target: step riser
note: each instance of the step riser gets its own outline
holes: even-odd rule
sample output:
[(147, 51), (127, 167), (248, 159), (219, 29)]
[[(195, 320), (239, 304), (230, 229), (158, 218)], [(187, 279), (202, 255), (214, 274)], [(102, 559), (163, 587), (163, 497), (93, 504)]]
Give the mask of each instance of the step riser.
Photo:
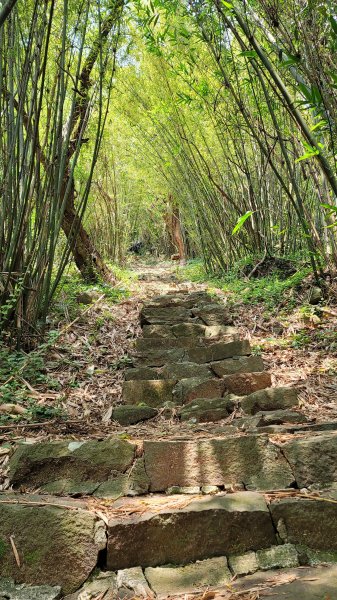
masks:
[(253, 549), (266, 548), (277, 543), (275, 533), (267, 506), (255, 494), (243, 493), (215, 500), (196, 501), (180, 511), (169, 511), (158, 514), (145, 514), (141, 518), (115, 519), (109, 523), (107, 565), (109, 570), (121, 569), (139, 565), (148, 567), (172, 563), (183, 564), (211, 557), (244, 552)]

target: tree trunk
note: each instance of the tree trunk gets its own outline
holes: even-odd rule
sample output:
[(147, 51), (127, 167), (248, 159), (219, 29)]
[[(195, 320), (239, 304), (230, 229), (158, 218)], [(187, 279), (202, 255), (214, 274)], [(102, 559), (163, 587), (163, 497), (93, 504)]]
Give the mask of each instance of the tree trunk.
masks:
[[(62, 222), (62, 228), (67, 238), (76, 265), (85, 281), (92, 283), (98, 282), (100, 278), (104, 281), (110, 283), (114, 283), (115, 279), (112, 273), (95, 247), (89, 235), (83, 225), (82, 220), (76, 210), (74, 201), (75, 195), (75, 186), (73, 178), (72, 180), (69, 195), (66, 204)], [(63, 189), (67, 190), (67, 180), (65, 180)]]

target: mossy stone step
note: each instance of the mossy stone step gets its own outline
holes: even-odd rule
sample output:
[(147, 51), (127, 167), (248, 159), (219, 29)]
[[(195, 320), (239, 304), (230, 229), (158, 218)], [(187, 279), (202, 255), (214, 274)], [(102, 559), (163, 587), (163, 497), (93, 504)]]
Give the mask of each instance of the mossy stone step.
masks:
[(251, 492), (244, 492), (228, 495), (222, 495), (186, 500), (178, 507), (176, 498), (166, 498), (153, 496), (141, 502), (137, 500), (120, 500), (115, 503), (116, 515), (109, 522), (108, 533), (107, 566), (112, 570), (129, 568), (134, 566), (151, 567), (168, 564), (186, 564), (197, 560), (265, 548), (276, 544), (276, 537), (266, 502), (261, 495)]
[[(160, 347), (150, 347), (146, 350), (138, 351), (134, 352), (133, 362), (135, 366), (161, 367), (168, 363), (187, 361), (199, 364), (211, 363), (238, 356), (246, 356), (251, 354), (251, 348), (248, 340), (243, 340), (227, 342), (217, 342), (206, 345), (196, 345), (195, 340), (191, 346), (179, 347), (179, 343), (173, 347), (165, 347), (165, 343)], [(188, 338), (179, 338), (182, 339), (190, 339)]]

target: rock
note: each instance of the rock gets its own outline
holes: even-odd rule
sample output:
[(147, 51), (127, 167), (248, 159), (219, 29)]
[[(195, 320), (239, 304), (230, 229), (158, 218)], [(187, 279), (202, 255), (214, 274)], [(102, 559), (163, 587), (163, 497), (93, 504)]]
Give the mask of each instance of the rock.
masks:
[(128, 513), (123, 511), (126, 500), (121, 499), (116, 502), (115, 507), (121, 510), (120, 515), (109, 522), (107, 565), (110, 570), (126, 569), (135, 566), (149, 567), (167, 564), (183, 564), (217, 556), (244, 552), (249, 550), (265, 548), (275, 544), (276, 540), (268, 508), (262, 495), (250, 492), (240, 492), (234, 494), (203, 497), (193, 500), (182, 508), (177, 508), (176, 498), (171, 500), (166, 496), (164, 506), (162, 496), (152, 496), (144, 500), (128, 500)]
[(239, 340), (240, 338), (238, 330), (236, 328), (229, 326), (215, 325), (210, 326), (206, 326), (205, 329), (204, 335), (207, 340), (212, 340), (225, 339), (228, 341), (232, 341)]
[(144, 451), (145, 469), (150, 479), (150, 491), (155, 492), (162, 492), (173, 486), (194, 486), (213, 485), (222, 486), (226, 484), (244, 483), (247, 488), (264, 490), (288, 488), (293, 482), (294, 478), (288, 465), (278, 448), (270, 442), (266, 436), (251, 436), (230, 437), (223, 439), (178, 440), (144, 441)]
[(148, 301), (144, 302), (144, 308), (158, 308), (160, 309), (165, 308), (180, 307), (191, 308), (195, 306), (199, 303), (212, 302), (211, 297), (207, 293), (202, 291), (197, 291), (199, 292), (187, 293), (175, 292), (174, 294), (170, 294), (162, 295), (155, 297)]
[[(196, 339), (192, 337), (172, 337), (170, 338), (140, 338), (135, 341), (134, 347), (138, 356), (144, 353), (145, 355), (149, 352), (154, 350), (167, 352), (168, 349), (175, 349), (179, 348), (186, 349), (196, 346)], [(202, 345), (202, 341), (197, 340), (199, 344)]]
[(309, 303), (312, 305), (317, 305), (323, 299), (323, 295), (322, 290), (321, 288), (317, 286), (313, 286), (310, 291), (309, 294)]
[(227, 397), (223, 398), (216, 398), (210, 399), (198, 398), (183, 406), (180, 412), (180, 417), (183, 422), (192, 418), (199, 422), (216, 422), (229, 416), (234, 408), (234, 404), (232, 400)]
[(222, 397), (225, 391), (225, 385), (223, 381), (219, 379), (205, 379), (201, 376), (196, 378), (189, 378), (180, 380), (174, 388), (173, 397), (177, 404), (186, 404), (198, 398), (217, 398)]
[(98, 487), (94, 493), (95, 497), (116, 499), (123, 496), (134, 496), (144, 494), (146, 494), (149, 490), (150, 481), (146, 473), (143, 458), (137, 458), (134, 463), (129, 472), (123, 475), (119, 475), (115, 478), (107, 480)]
[(9, 476), (11, 484), (15, 487), (21, 486), (38, 487), (54, 493), (88, 493), (92, 493), (99, 483), (109, 478), (112, 472), (123, 473), (132, 465), (135, 453), (135, 446), (127, 441), (116, 438), (109, 438), (103, 441), (73, 442), (47, 442), (32, 444), (21, 444), (15, 452), (9, 463)]
[(298, 554), (296, 549), (294, 545), (288, 544), (276, 546), (266, 549), (257, 551), (256, 555), (259, 567), (262, 570), (268, 570), (278, 568), (288, 568), (295, 567), (299, 566)]
[(297, 568), (283, 571), (265, 572), (259, 572), (232, 583), (231, 591), (233, 590), (234, 597), (243, 598), (248, 595), (243, 593), (243, 589), (247, 592), (252, 589), (260, 590), (260, 598), (264, 600), (335, 600), (335, 595), (337, 587), (337, 565), (328, 567), (306, 568)]
[(244, 396), (269, 387), (272, 383), (270, 373), (263, 371), (264, 372), (246, 373), (239, 373), (228, 375), (223, 378), (227, 391), (238, 396)]
[(138, 406), (128, 405), (126, 406), (120, 406), (114, 409), (112, 415), (112, 420), (116, 421), (122, 425), (131, 425), (143, 421), (154, 418), (158, 414), (157, 410), (151, 407), (147, 406)]
[(125, 404), (130, 405), (145, 404), (150, 407), (155, 408), (162, 406), (167, 402), (173, 401), (173, 390), (176, 384), (176, 380), (138, 380), (136, 381), (128, 381), (123, 383), (123, 400)]
[(177, 380), (196, 377), (199, 378), (211, 378), (213, 375), (210, 369), (206, 365), (202, 365), (194, 363), (186, 362), (180, 363), (172, 363), (165, 365), (162, 370), (162, 375), (164, 379), (175, 379)]
[(185, 566), (178, 567), (168, 566), (152, 568), (150, 567), (145, 570), (146, 577), (151, 587), (157, 595), (163, 595), (167, 596), (177, 594), (182, 594), (211, 587), (220, 586), (226, 587), (231, 579), (231, 574), (228, 568), (226, 557), (215, 557), (217, 558), (208, 559)]
[(202, 494), (209, 495), (216, 494), (220, 492), (220, 488), (218, 486), (206, 485), (204, 486), (202, 486), (201, 490)]
[(328, 501), (303, 499), (297, 499), (285, 499), (270, 503), (270, 507), (272, 518), (282, 540), (291, 544), (308, 546), (313, 549), (328, 551), (337, 551), (337, 504)]
[(186, 357), (189, 361), (201, 364), (218, 361), (236, 356), (242, 356), (251, 354), (251, 348), (248, 340), (240, 340), (242, 341), (224, 342), (218, 342), (205, 346), (196, 346), (186, 350)]
[(0, 600), (59, 600), (61, 597), (61, 587), (39, 586), (31, 586), (27, 587), (23, 585), (16, 585), (12, 579), (0, 579)]
[(141, 312), (140, 317), (141, 325), (164, 324), (173, 325), (179, 322), (188, 322), (193, 320), (191, 311), (181, 306), (173, 306), (169, 307), (160, 308), (156, 307), (144, 307)]
[(116, 575), (111, 572), (101, 572), (96, 575), (96, 573), (92, 580), (88, 581), (75, 593), (65, 597), (64, 600), (97, 600), (101, 599), (108, 600), (116, 600), (118, 588), (117, 589)]
[(298, 399), (297, 392), (294, 388), (284, 387), (276, 387), (274, 388), (269, 388), (255, 392), (241, 399), (240, 403), (243, 410), (247, 413), (253, 415), (260, 411), (267, 411), (290, 408), (294, 406), (298, 406)]
[(259, 356), (255, 356), (239, 356), (211, 363), (210, 367), (215, 374), (220, 377), (236, 373), (245, 373), (260, 372), (264, 370), (264, 364), (262, 358)]
[(143, 330), (142, 328), (143, 337), (146, 338), (161, 338), (172, 337), (172, 327), (168, 325), (144, 325)]
[(155, 380), (164, 379), (159, 369), (148, 367), (139, 367), (137, 368), (130, 368), (125, 371), (125, 381), (136, 380)]
[(166, 364), (171, 363), (175, 363), (180, 362), (185, 359), (186, 350), (183, 348), (179, 348), (171, 349), (173, 348), (164, 349), (158, 348), (160, 349), (153, 349), (139, 355), (135, 355), (133, 361), (135, 366), (162, 367)]
[(199, 318), (204, 324), (208, 326), (219, 325), (232, 325), (232, 319), (226, 310), (225, 305), (210, 304), (206, 304), (201, 307), (192, 309), (193, 316)]
[(303, 546), (298, 546), (297, 549), (299, 554), (301, 558), (301, 564), (306, 565), (315, 566), (325, 564), (333, 564), (337, 563), (337, 551), (334, 552), (332, 551), (314, 550)]
[[(99, 552), (106, 546), (106, 535), (104, 522), (85, 509), (86, 504), (78, 502), (67, 502), (62, 498), (62, 506), (52, 499), (48, 500), (45, 496), (14, 496), (10, 495), (7, 504), (0, 503), (0, 549), (1, 557), (0, 576), (11, 578), (20, 583), (36, 585), (61, 586), (64, 593), (71, 593), (81, 586), (96, 566)], [(11, 536), (15, 543), (22, 566), (18, 567), (10, 542)]]
[(259, 568), (255, 552), (250, 552), (243, 554), (239, 555), (235, 555), (228, 557), (228, 563), (231, 570), (235, 576), (242, 576), (252, 574), (256, 572)]
[(149, 600), (154, 597), (153, 591), (149, 586), (141, 567), (133, 567), (135, 568), (126, 569), (118, 571), (117, 576), (117, 583), (119, 594), (120, 596), (121, 589), (133, 591), (132, 597), (145, 598)]
[(76, 301), (79, 303), (89, 305), (93, 303), (98, 300), (100, 296), (99, 292), (93, 290), (91, 291), (82, 292), (76, 296)]
[(199, 338), (205, 336), (205, 326), (200, 324), (186, 323), (181, 323), (172, 326), (172, 335), (178, 338), (183, 337)]
[(282, 450), (294, 473), (295, 478), (299, 487), (307, 487), (313, 484), (328, 484), (337, 480), (337, 433), (332, 432), (308, 437), (300, 437), (289, 441), (282, 445)]
[(259, 427), (272, 425), (276, 425), (284, 423), (303, 423), (308, 421), (307, 417), (303, 414), (298, 412), (287, 410), (277, 410), (273, 411), (261, 411), (255, 414), (256, 422), (256, 426)]

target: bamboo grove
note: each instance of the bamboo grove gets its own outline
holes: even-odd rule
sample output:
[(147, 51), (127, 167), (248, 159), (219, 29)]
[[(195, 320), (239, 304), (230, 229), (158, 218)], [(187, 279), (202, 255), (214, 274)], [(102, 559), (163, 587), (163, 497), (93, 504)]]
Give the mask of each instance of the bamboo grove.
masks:
[(129, 243), (141, 238), (153, 252), (168, 254), (176, 248), (169, 224), (178, 220), (187, 256), (202, 256), (208, 271), (228, 271), (238, 259), (254, 255), (306, 255), (317, 278), (325, 267), (335, 268), (337, 260), (336, 227), (337, 16), (332, 0), (154, 0), (114, 1), (56, 0), (3, 2), (0, 11), (0, 180), (0, 289), (1, 321), (4, 332), (13, 326), (17, 339), (43, 330), (50, 303), (65, 268), (72, 259), (86, 280), (114, 280), (107, 263), (122, 262)]

